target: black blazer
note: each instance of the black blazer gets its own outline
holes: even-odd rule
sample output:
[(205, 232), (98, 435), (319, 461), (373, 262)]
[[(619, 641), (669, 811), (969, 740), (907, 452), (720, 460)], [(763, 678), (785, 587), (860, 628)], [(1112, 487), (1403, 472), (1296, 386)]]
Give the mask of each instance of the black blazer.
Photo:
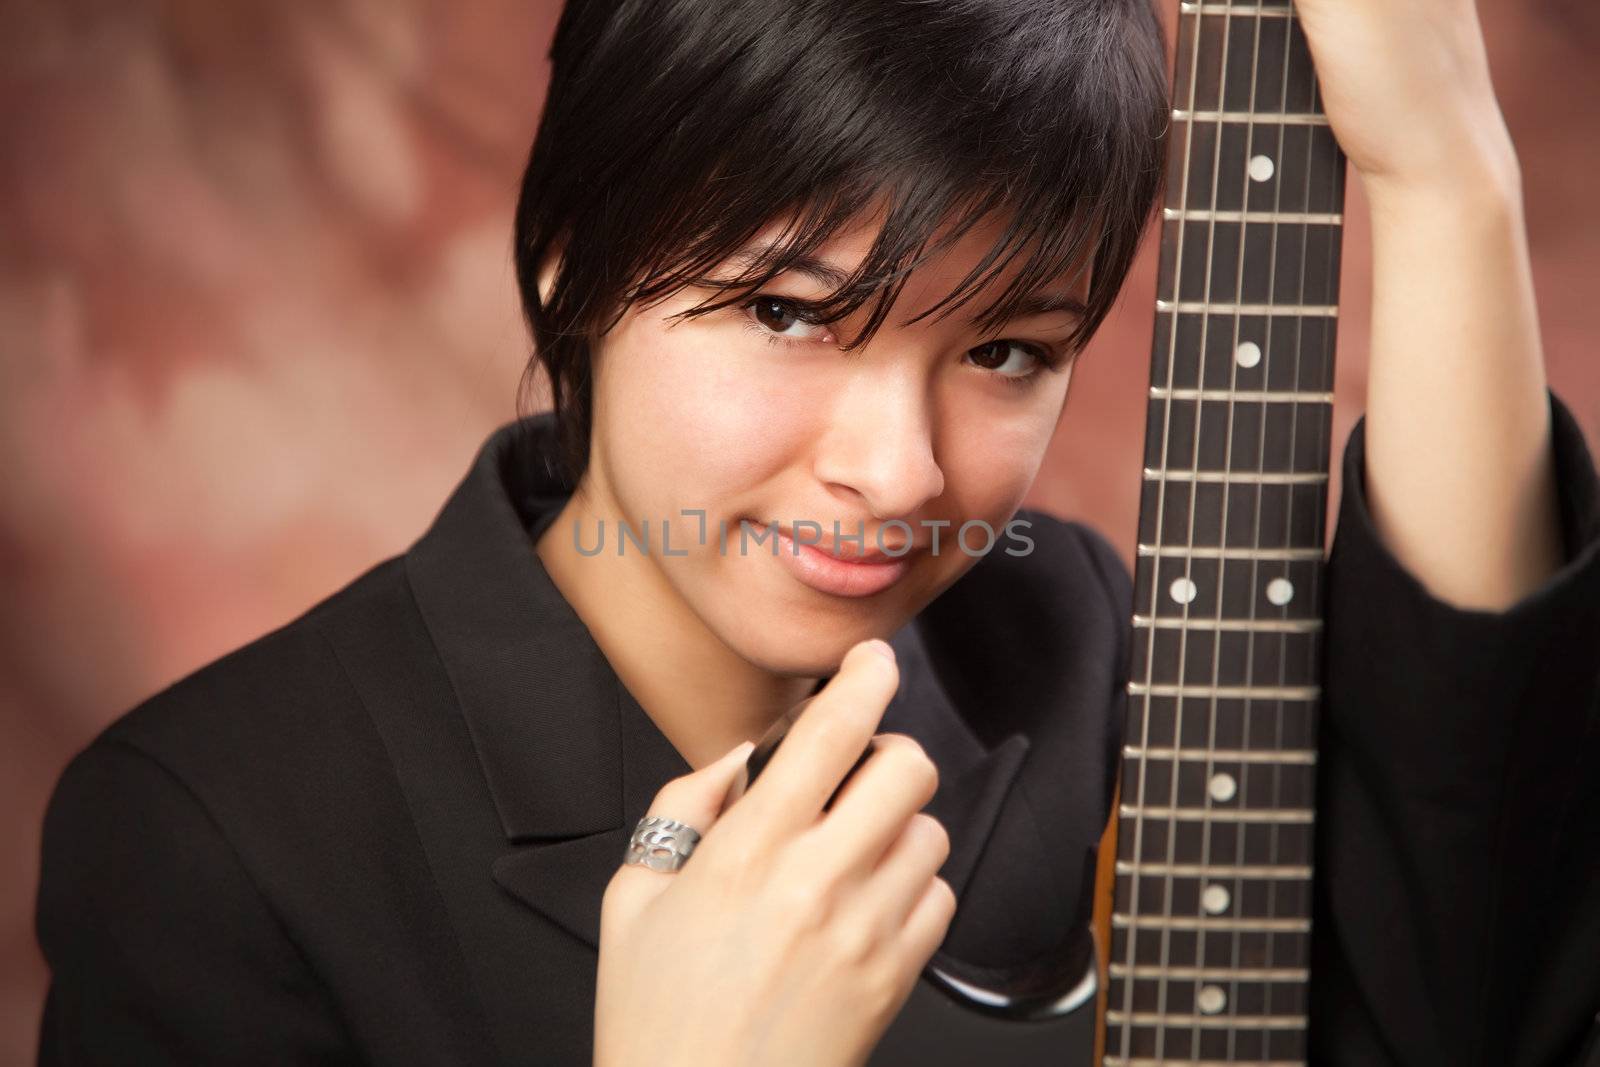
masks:
[[(544, 414), (496, 430), (425, 535), (291, 622), (182, 679), (113, 723), (64, 771), (46, 817), (37, 929), (53, 977), (41, 1033), (40, 1063), (589, 1064), (600, 896), (633, 826), (663, 782), (690, 769), (625, 689), (530, 547), (572, 489), (550, 474), (551, 420)], [(1592, 651), (1600, 641), (1600, 529), (1594, 471), (1572, 418), (1555, 401), (1570, 567), (1506, 616), (1458, 612), (1430, 599), (1381, 547), (1360, 496), (1360, 428), (1346, 453), (1348, 491), (1328, 576), (1329, 612), (1313, 1036), (1329, 1063), (1502, 1063), (1455, 1056), (1518, 1047), (1529, 1064), (1575, 1049), (1600, 997), (1595, 834), (1596, 683)], [(953, 850), (943, 869), (960, 906), (935, 963), (968, 980), (1030, 966), (1066, 978), (1086, 967), (1096, 840), (1108, 814), (1122, 726), (1131, 582), (1114, 551), (1089, 528), (1024, 509), (1036, 549), (1025, 557), (992, 551), (895, 636), (903, 681), (881, 727), (917, 736), (941, 768), (940, 790), (928, 807), (950, 830)], [(877, 1050), (874, 1065), (1053, 1062), (1085, 1037), (1086, 1013), (1030, 1024), (999, 1021), (955, 1004), (923, 981)]]

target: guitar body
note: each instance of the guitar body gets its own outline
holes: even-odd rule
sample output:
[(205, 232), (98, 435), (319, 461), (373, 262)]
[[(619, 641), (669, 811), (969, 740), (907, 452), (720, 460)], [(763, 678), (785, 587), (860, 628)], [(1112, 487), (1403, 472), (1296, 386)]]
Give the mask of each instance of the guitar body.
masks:
[(1309, 54), (1291, 7), (1280, 3), (1182, 3), (1140, 510), (1128, 710), (1120, 790), (1104, 1064), (1123, 1065), (1170, 1062), (1299, 1064), (1306, 1056), (1316, 724), (1320, 678), (1321, 594), (1330, 452), (1333, 371), (1345, 166), (1321, 109)]
[(868, 1060), (868, 1067), (910, 1065), (918, 1067), (1000, 1067), (1046, 1065), (1050, 1067), (1092, 1067), (1096, 1031), (1094, 1001), (1097, 979), (1092, 963), (1078, 988), (1066, 992), (1059, 1010), (1036, 1018), (1020, 1017), (1003, 1007), (985, 1008), (984, 1002), (991, 999), (980, 993), (958, 992), (925, 976), (919, 979), (906, 1002)]

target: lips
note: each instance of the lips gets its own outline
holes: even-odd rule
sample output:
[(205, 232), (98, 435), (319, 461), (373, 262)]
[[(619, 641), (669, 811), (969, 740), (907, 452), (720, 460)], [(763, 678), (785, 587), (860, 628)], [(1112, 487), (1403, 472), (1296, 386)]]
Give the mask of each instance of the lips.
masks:
[[(877, 544), (877, 536), (864, 533), (860, 543), (853, 538), (838, 540), (826, 539), (804, 542), (802, 548), (814, 548), (842, 561), (864, 565), (878, 565), (894, 563), (904, 560), (920, 547), (910, 542), (896, 546), (900, 550), (895, 555), (872, 546)], [(762, 528), (776, 528), (780, 534), (794, 544), (795, 540), (792, 528), (772, 523), (763, 523)]]
[(870, 597), (883, 592), (900, 581), (912, 568), (905, 559), (883, 558), (856, 561), (839, 558), (810, 545), (797, 545), (779, 529), (775, 537), (777, 560), (796, 580), (818, 592), (837, 597), (854, 598)]

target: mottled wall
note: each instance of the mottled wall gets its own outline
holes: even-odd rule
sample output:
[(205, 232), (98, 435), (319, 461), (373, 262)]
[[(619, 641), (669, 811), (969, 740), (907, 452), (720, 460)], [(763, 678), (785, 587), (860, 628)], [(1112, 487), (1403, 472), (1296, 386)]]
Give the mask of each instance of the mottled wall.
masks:
[[(419, 535), (489, 429), (514, 415), (515, 384), (528, 348), (509, 269), (509, 217), (517, 179), (541, 103), (556, 2), (404, 0), (167, 0), (0, 0), (0, 857), (0, 1063), (29, 1060), (45, 974), (31, 932), (40, 813), (62, 763), (110, 719), (184, 673), (284, 621)], [(1600, 20), (1589, 0), (1485, 0), (1485, 18), (1507, 115), (1522, 152), (1551, 377), (1592, 432), (1600, 429), (1600, 376), (1591, 288), (1600, 278), (1600, 230), (1587, 197), (1600, 170)], [(1079, 373), (1058, 440), (1029, 503), (1094, 520), (1131, 555), (1153, 277), (1148, 256)], [(1347, 245), (1338, 442), (1360, 409), (1365, 317), (1364, 225), (1356, 199)]]

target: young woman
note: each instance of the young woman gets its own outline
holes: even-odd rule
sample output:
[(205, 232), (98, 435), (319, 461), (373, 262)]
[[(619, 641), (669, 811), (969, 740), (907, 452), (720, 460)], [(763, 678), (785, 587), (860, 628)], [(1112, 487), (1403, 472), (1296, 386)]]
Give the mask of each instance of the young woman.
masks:
[[(38, 930), (53, 973), (41, 1062), (707, 1064), (1040, 1063), (1044, 1047), (1002, 1037), (974, 1052), (964, 1008), (903, 1012), (928, 964), (979, 988), (1066, 989), (1087, 962), (1091, 879), (1119, 747), (1130, 583), (1113, 550), (1087, 527), (1019, 509), (1061, 412), (1076, 354), (1116, 297), (1157, 190), (1167, 109), (1159, 29), (1144, 0), (570, 0), (553, 47), (553, 80), (516, 215), (518, 281), (557, 409), (498, 429), (424, 537), (297, 619), (175, 684), (112, 725), (65, 771), (47, 818)], [(1375, 277), (1368, 418), (1350, 444), (1337, 550), (1328, 570), (1328, 669), (1312, 1039), (1325, 1063), (1548, 1062), (1575, 1052), (1599, 998), (1589, 838), (1508, 825), (1533, 799), (1559, 798), (1571, 824), (1593, 826), (1598, 802), (1582, 771), (1598, 672), (1569, 650), (1600, 640), (1596, 477), (1575, 425), (1544, 384), (1516, 175), (1469, 0), (1301, 0), (1331, 119), (1373, 202)], [(803, 700), (806, 710), (758, 782), (737, 795), (748, 744)], [(677, 821), (700, 835), (687, 857), (688, 835), (651, 837), (646, 815)], [(824, 807), (874, 734), (879, 746)]]

